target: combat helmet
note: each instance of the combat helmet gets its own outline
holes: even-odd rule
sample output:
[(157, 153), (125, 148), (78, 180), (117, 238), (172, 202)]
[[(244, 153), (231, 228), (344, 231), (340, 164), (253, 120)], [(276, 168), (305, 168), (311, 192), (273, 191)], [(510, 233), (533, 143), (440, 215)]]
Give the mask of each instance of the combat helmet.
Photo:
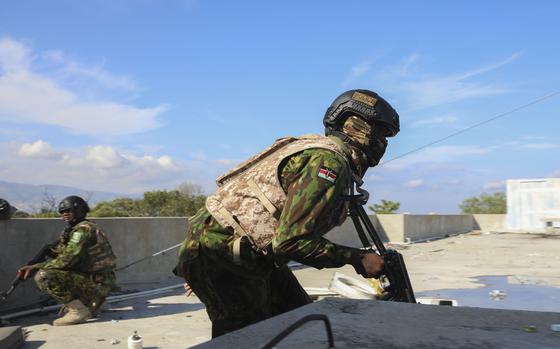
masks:
[[(325, 113), (323, 120), (326, 136), (333, 135), (352, 145), (361, 151), (364, 162), (369, 167), (376, 166), (384, 155), (387, 145), (386, 137), (391, 137), (396, 135), (399, 131), (399, 116), (389, 103), (373, 91), (360, 89), (346, 91), (334, 100)], [(344, 123), (351, 117), (355, 117), (364, 121), (371, 126), (371, 133), (366, 138), (370, 142), (356, 142), (344, 129)]]
[(0, 198), (0, 220), (7, 220), (11, 218), (12, 212), (12, 208), (8, 201), (4, 199)]
[(362, 89), (357, 89), (344, 92), (334, 100), (325, 113), (323, 120), (326, 135), (330, 135), (333, 131), (338, 129), (348, 116), (353, 114), (362, 118), (372, 125), (374, 123), (383, 125), (385, 137), (393, 137), (400, 131), (399, 116), (389, 103), (373, 91)]
[(90, 210), (88, 205), (85, 200), (78, 196), (73, 195), (65, 198), (59, 203), (58, 207), (58, 211), (61, 215), (65, 211), (70, 210), (72, 211), (76, 219), (83, 219)]

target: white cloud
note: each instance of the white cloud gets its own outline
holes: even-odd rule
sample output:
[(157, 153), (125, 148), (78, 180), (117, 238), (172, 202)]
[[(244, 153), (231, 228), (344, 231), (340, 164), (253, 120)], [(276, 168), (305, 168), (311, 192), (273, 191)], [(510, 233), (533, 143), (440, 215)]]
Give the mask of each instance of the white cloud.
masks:
[(452, 76), (450, 77), (438, 77), (428, 78), (417, 81), (411, 81), (401, 84), (401, 88), (409, 97), (414, 106), (420, 108), (432, 107), (438, 105), (474, 98), (502, 94), (508, 92), (508, 89), (501, 87), (489, 85), (484, 85), (473, 83), (467, 83)]
[[(59, 184), (94, 190), (110, 191), (124, 193), (136, 193), (154, 189), (172, 188), (181, 183), (188, 181), (199, 184), (206, 188), (213, 187), (213, 180), (222, 169), (207, 163), (180, 163), (168, 155), (162, 155), (136, 154), (107, 145), (94, 145), (78, 148), (56, 148), (43, 141), (39, 140), (34, 142), (22, 144), (16, 142), (0, 143), (0, 179), (9, 181), (33, 184)], [(15, 152), (21, 156), (14, 157)]]
[(405, 187), (410, 188), (416, 188), (422, 186), (424, 183), (425, 182), (421, 179), (412, 179), (414, 180), (409, 180), (409, 181), (405, 183)]
[(171, 157), (166, 155), (157, 157), (146, 155), (140, 156), (120, 151), (108, 145), (101, 145), (89, 146), (76, 150), (73, 149), (69, 150), (55, 149), (47, 143), (41, 140), (31, 143), (22, 144), (19, 148), (19, 154), (23, 157), (40, 158), (54, 160), (59, 160), (52, 162), (60, 165), (86, 168), (96, 170), (112, 170), (128, 168), (159, 168), (168, 171), (173, 171), (177, 169), (176, 161)]
[(520, 148), (527, 149), (546, 150), (547, 149), (556, 149), (560, 148), (560, 144), (546, 143), (530, 143), (522, 145), (521, 144)]
[(354, 81), (363, 76), (368, 72), (370, 71), (371, 67), (371, 62), (367, 61), (365, 61), (356, 65), (351, 68), (351, 71), (347, 78), (343, 81), (342, 85), (347, 86), (353, 83)]
[(475, 69), (457, 77), (459, 80), (463, 80), (472, 77), (488, 72), (498, 69), (512, 62), (521, 56), (521, 52), (516, 52), (505, 59), (499, 62), (483, 67)]
[[(76, 134), (111, 135), (117, 135), (135, 133), (152, 129), (159, 126), (158, 116), (167, 110), (165, 104), (153, 107), (143, 107), (106, 100), (92, 101), (72, 90), (63, 87), (60, 82), (44, 74), (37, 73), (32, 69), (34, 56), (28, 47), (20, 42), (4, 37), (0, 42), (0, 120), (5, 120), (17, 123), (34, 123), (60, 126)], [(134, 86), (125, 78), (117, 77), (100, 68), (86, 69), (83, 65), (75, 64), (75, 68), (67, 70), (77, 80), (86, 75), (113, 87), (120, 86), (130, 88)]]
[(162, 156), (158, 158), (157, 159), (157, 163), (162, 167), (168, 169), (172, 169), (176, 168), (176, 166), (173, 160), (170, 156)]
[(43, 54), (44, 59), (55, 64), (60, 65), (60, 74), (63, 78), (67, 76), (84, 78), (91, 82), (98, 83), (106, 87), (110, 88), (132, 90), (137, 90), (139, 85), (130, 77), (122, 75), (116, 75), (109, 72), (101, 65), (86, 65), (69, 58), (64, 52), (58, 51), (50, 51)]
[(386, 162), (382, 162), (377, 166), (390, 170), (397, 171), (402, 170), (410, 166), (420, 163), (451, 162), (459, 160), (459, 158), (486, 154), (491, 152), (500, 147), (500, 146), (485, 147), (475, 146), (432, 146), (427, 148), (403, 157), (404, 158), (396, 158), (395, 160), (387, 159)]
[(8, 39), (0, 39), (0, 72), (4, 75), (16, 73), (27, 70), (30, 63), (30, 52), (28, 48), (24, 45), (16, 41)]
[(414, 53), (404, 59), (400, 65), (396, 68), (395, 73), (398, 76), (404, 77), (409, 76), (418, 69), (417, 68), (417, 67), (419, 63), (422, 59), (423, 57), (418, 53)]
[(23, 143), (19, 149), (18, 154), (24, 157), (36, 158), (45, 159), (58, 159), (62, 158), (63, 154), (54, 150), (51, 145), (46, 142), (42, 140), (38, 140), (33, 143)]
[(115, 168), (120, 166), (127, 162), (126, 158), (119, 153), (112, 147), (108, 146), (97, 145), (97, 146), (88, 147), (85, 151), (85, 159), (96, 167), (106, 169)]
[(406, 58), (399, 66), (383, 69), (377, 78), (378, 81), (383, 81), (388, 90), (392, 90), (397, 95), (406, 100), (415, 108), (425, 108), (468, 99), (507, 93), (509, 89), (503, 86), (495, 84), (476, 82), (470, 81), (474, 78), (502, 67), (512, 62), (520, 56), (520, 53), (515, 53), (502, 61), (465, 72), (446, 75), (438, 75), (431, 73), (417, 73), (418, 69), (413, 69), (416, 64), (420, 61), (418, 53)]

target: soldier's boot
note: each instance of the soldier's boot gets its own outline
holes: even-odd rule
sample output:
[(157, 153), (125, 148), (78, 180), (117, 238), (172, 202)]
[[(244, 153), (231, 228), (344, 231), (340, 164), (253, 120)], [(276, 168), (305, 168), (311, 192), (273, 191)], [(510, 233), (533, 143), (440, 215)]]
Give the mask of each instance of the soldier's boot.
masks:
[(53, 326), (64, 326), (77, 324), (82, 323), (91, 318), (91, 313), (88, 307), (85, 306), (81, 301), (76, 299), (64, 305), (68, 312), (64, 316), (58, 319), (54, 320)]

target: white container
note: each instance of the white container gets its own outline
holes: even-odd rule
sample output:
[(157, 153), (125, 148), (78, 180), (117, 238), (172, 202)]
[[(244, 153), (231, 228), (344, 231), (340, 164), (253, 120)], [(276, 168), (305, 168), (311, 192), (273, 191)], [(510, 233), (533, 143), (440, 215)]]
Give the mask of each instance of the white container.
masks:
[(338, 272), (335, 272), (331, 281), (328, 289), (341, 295), (348, 298), (355, 299), (375, 299), (376, 292), (374, 288), (367, 283), (345, 275)]
[(129, 337), (128, 340), (128, 349), (142, 349), (143, 347), (143, 338), (137, 334), (137, 331), (134, 331), (134, 334)]

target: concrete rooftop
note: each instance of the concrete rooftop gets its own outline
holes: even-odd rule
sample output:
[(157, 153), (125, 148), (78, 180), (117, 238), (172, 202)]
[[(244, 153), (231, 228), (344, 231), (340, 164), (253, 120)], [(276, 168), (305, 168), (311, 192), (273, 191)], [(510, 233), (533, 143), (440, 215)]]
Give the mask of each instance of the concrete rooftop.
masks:
[[(560, 348), (560, 334), (550, 330), (550, 324), (560, 324), (560, 275), (560, 235), (475, 232), (428, 242), (396, 246), (405, 257), (412, 284), (417, 294), (438, 295), (452, 289), (481, 290), (480, 276), (505, 276), (509, 282), (517, 287), (527, 287), (528, 292), (535, 292), (535, 287), (545, 288), (549, 298), (538, 296), (542, 312), (505, 311), (465, 307), (457, 308), (342, 299), (327, 299), (250, 327), (207, 343), (203, 347), (259, 347), (294, 321), (309, 313), (323, 313), (328, 315), (332, 322), (337, 347), (359, 347), (408, 348), (478, 348), (485, 347), (508, 348)], [(195, 296), (188, 297), (176, 290), (169, 294), (115, 303), (97, 319), (81, 325), (66, 327), (54, 327), (50, 325), (56, 314), (32, 316), (16, 319), (13, 324), (23, 326), (28, 335), (24, 348), (126, 348), (126, 339), (136, 330), (143, 336), (145, 348), (187, 348), (210, 340), (210, 325), (203, 306)], [(335, 271), (351, 276), (356, 276), (351, 266), (338, 269), (316, 270), (308, 267), (295, 272), (304, 287), (326, 288)], [(325, 332), (320, 325), (314, 324), (285, 343), (301, 343), (305, 348), (324, 347)], [(509, 293), (506, 299), (510, 304), (509, 308), (531, 310), (534, 305), (529, 305), (514, 293)], [(485, 307), (499, 308), (502, 303), (495, 301), (484, 291)], [(537, 332), (527, 332), (528, 326), (535, 326)], [(459, 305), (470, 300), (458, 298)]]

